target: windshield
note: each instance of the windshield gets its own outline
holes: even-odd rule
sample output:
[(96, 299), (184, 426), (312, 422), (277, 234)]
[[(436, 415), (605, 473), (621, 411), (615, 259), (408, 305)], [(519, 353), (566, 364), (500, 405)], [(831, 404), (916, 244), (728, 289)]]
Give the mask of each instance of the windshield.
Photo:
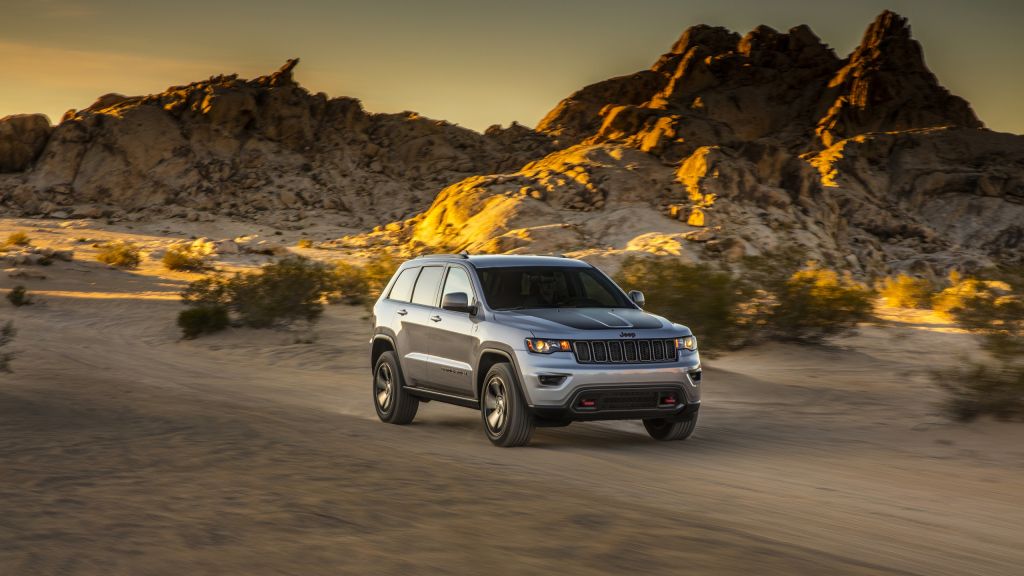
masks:
[(537, 308), (580, 308), (587, 307), (610, 308), (634, 308), (631, 303), (612, 282), (594, 268), (570, 267), (536, 267), (532, 268), (495, 268), (478, 270), (487, 304), (494, 310), (507, 310)]

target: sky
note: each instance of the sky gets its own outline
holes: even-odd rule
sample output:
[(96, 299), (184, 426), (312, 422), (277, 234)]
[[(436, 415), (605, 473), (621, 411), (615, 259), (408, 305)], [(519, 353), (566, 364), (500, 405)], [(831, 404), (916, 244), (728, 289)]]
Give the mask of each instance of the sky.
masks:
[(294, 77), (309, 91), (360, 98), (369, 112), (415, 111), (477, 130), (514, 121), (533, 127), (558, 101), (587, 84), (648, 68), (691, 24), (721, 25), (743, 34), (761, 23), (782, 31), (806, 23), (841, 56), (846, 56), (859, 42), (867, 25), (885, 8), (909, 17), (914, 35), (924, 46), (926, 62), (945, 87), (968, 100), (989, 129), (1024, 134), (1024, 43), (1018, 40), (1024, 19), (1024, 0), (829, 0), (807, 1), (785, 0), (545, 0), (367, 0), (185, 0), (154, 2), (143, 0), (0, 0), (0, 57), (5, 74), (0, 89), (0, 115), (43, 111), (55, 123), (70, 108), (84, 108), (104, 93), (146, 94), (227, 72), (252, 77), (271, 72), (292, 57), (302, 57)]

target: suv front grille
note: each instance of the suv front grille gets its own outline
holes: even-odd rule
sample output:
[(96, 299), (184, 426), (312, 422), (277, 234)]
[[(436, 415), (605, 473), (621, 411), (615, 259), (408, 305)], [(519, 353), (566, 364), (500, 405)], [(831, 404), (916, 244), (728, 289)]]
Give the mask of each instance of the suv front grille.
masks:
[(641, 339), (639, 340), (577, 340), (572, 342), (573, 353), (578, 363), (588, 364), (595, 363), (610, 363), (614, 364), (633, 363), (674, 362), (677, 358), (674, 339)]

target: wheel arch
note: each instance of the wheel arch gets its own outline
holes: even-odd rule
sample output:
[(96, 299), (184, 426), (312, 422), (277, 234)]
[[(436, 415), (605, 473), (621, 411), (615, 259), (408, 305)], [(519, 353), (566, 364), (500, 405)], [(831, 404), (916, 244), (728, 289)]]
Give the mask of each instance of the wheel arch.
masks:
[(521, 384), (519, 383), (518, 368), (515, 362), (513, 355), (506, 351), (489, 347), (481, 350), (477, 364), (475, 387), (474, 386), (477, 401), (482, 397), (481, 393), (487, 373), (496, 363), (507, 363), (510, 365), (516, 380), (515, 384), (522, 390)]
[(391, 336), (384, 334), (378, 334), (374, 336), (371, 347), (371, 357), (370, 368), (372, 373), (380, 356), (387, 351), (392, 351), (397, 352), (394, 340)]

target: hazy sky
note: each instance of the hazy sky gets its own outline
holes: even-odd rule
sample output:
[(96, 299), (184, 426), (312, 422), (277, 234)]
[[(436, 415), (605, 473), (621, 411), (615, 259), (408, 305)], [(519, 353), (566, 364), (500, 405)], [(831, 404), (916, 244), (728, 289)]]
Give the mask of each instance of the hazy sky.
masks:
[(762, 22), (782, 31), (805, 22), (842, 57), (854, 49), (869, 22), (886, 7), (909, 17), (915, 37), (924, 45), (927, 63), (947, 88), (970, 101), (979, 117), (992, 129), (1024, 134), (1024, 42), (1019, 41), (1024, 18), (1024, 0), (894, 0), (882, 1), (650, 0), (506, 1), (470, 0), (370, 0), (363, 2), (318, 0), (167, 0), (159, 3), (142, 0), (0, 0), (0, 59), (5, 74), (0, 89), (0, 115), (42, 111), (56, 122), (66, 109), (85, 107), (103, 93), (144, 94), (218, 74), (236, 72), (247, 78), (275, 70), (290, 56), (303, 58), (295, 76), (309, 91), (358, 97), (372, 113), (411, 110), (480, 130), (491, 124), (515, 121), (532, 126), (558, 101), (583, 85), (649, 67), (690, 24), (720, 24), (743, 34)]

